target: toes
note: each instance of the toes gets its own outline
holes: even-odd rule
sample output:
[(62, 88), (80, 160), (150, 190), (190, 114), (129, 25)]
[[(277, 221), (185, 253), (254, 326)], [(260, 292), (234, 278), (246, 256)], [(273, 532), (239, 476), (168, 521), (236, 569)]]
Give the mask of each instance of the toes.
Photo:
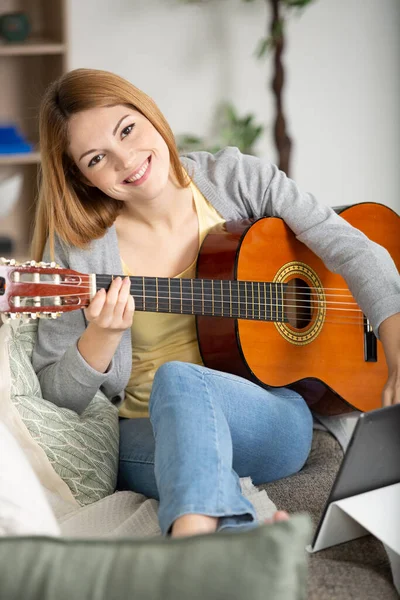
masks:
[(274, 515), (273, 517), (273, 521), (276, 522), (281, 521), (285, 521), (289, 519), (289, 516), (287, 512), (285, 511), (277, 511)]

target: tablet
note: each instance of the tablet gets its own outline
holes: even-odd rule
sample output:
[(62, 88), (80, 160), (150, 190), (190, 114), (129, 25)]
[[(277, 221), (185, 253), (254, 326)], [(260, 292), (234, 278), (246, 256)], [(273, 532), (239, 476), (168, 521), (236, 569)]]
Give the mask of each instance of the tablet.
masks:
[(358, 420), (327, 500), (311, 545), (313, 547), (316, 541), (329, 506), (333, 502), (400, 482), (400, 404), (363, 413), (362, 412)]

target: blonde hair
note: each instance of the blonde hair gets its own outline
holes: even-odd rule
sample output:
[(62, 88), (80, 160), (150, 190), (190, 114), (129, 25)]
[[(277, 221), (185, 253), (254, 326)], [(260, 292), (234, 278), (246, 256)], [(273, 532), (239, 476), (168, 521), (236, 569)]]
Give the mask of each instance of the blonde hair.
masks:
[(39, 191), (31, 249), (33, 260), (41, 261), (47, 238), (49, 238), (50, 254), (54, 260), (54, 240), (55, 234), (68, 245), (84, 248), (92, 240), (102, 237), (108, 228), (112, 225), (121, 209), (123, 202), (109, 197), (97, 188), (85, 184), (84, 180), (68, 153), (68, 122), (71, 116), (82, 111), (97, 107), (127, 105), (141, 113), (148, 119), (163, 138), (169, 149), (171, 170), (178, 184), (183, 187), (188, 187), (190, 180), (182, 167), (173, 134), (166, 120), (152, 99), (125, 79), (106, 71), (87, 69), (77, 69), (67, 73), (52, 83), (46, 91), (41, 103), (39, 122), (39, 132), (41, 159), (41, 168), (39, 176)]

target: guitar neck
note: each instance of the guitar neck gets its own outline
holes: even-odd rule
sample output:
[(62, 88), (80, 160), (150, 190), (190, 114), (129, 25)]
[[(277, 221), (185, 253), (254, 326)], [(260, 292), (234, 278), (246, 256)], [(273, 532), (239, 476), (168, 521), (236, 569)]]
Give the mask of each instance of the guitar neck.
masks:
[[(287, 320), (284, 309), (284, 297), (287, 285), (282, 283), (229, 280), (199, 279), (170, 278), (162, 277), (146, 277), (130, 276), (130, 292), (135, 301), (135, 309), (139, 311), (196, 315), (201, 316), (229, 317), (245, 319), (283, 322)], [(102, 288), (108, 288), (111, 283), (117, 276), (103, 275), (96, 275), (96, 291)]]

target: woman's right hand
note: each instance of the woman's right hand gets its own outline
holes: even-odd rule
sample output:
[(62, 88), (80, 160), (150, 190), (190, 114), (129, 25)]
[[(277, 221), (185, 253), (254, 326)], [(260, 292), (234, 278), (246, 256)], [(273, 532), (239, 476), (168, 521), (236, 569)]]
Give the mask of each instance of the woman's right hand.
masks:
[(88, 322), (102, 330), (112, 333), (120, 333), (132, 326), (133, 317), (135, 308), (133, 297), (130, 294), (130, 279), (126, 276), (123, 281), (120, 277), (116, 277), (112, 282), (107, 292), (104, 288), (100, 289), (93, 298), (88, 307), (84, 309), (85, 316)]

